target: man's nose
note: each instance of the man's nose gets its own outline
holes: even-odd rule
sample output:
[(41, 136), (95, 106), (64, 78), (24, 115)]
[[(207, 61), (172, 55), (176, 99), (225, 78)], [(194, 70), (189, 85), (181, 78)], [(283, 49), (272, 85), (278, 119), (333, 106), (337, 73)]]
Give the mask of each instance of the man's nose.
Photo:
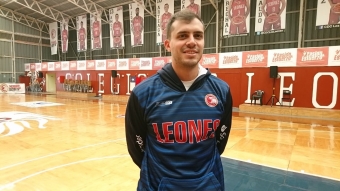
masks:
[(190, 35), (188, 38), (187, 45), (188, 47), (192, 47), (196, 46), (197, 43), (196, 40), (193, 35)]

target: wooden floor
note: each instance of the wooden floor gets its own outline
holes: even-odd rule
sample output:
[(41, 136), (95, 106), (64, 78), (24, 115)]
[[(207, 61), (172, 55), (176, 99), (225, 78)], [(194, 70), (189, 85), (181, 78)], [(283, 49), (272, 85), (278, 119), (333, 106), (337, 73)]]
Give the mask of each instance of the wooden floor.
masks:
[[(135, 190), (140, 171), (134, 164), (127, 153), (124, 130), (124, 120), (125, 106), (122, 102), (116, 103), (108, 101), (92, 100), (74, 100), (56, 97), (55, 95), (8, 95), (0, 94), (0, 191), (5, 190), (29, 191), (34, 190), (77, 190), (88, 191)], [(245, 161), (285, 170), (298, 172), (340, 180), (340, 120), (321, 120), (313, 118), (300, 118), (288, 116), (271, 116), (262, 114), (235, 112), (229, 141), (223, 157)]]

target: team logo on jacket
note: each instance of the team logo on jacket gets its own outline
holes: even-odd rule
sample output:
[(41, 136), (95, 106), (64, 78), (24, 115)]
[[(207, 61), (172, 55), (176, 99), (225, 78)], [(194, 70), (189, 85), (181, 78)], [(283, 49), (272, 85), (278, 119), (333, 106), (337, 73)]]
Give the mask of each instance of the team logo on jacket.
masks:
[(215, 95), (211, 94), (207, 94), (205, 97), (205, 103), (210, 107), (214, 107), (218, 104), (218, 100)]

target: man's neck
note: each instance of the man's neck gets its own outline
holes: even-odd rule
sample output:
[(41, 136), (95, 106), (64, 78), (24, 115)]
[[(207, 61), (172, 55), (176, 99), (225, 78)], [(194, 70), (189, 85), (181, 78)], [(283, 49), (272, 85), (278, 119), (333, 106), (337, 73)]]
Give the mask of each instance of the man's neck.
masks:
[(190, 81), (196, 78), (199, 72), (199, 68), (198, 63), (196, 66), (190, 67), (179, 66), (172, 63), (172, 66), (175, 72), (181, 81)]

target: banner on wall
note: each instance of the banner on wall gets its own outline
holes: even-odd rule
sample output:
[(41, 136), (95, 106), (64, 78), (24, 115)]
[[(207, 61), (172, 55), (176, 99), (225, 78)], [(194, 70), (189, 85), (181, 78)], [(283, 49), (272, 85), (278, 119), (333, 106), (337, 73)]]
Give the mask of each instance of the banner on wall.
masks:
[(297, 56), (297, 50), (296, 48), (292, 48), (290, 49), (282, 49), (268, 50), (268, 67), (273, 66), (288, 67), (292, 67), (296, 66)]
[(169, 21), (171, 17), (174, 13), (174, 1), (172, 0), (161, 0), (163, 1), (158, 1), (156, 2), (157, 14), (156, 21), (157, 31), (156, 42), (158, 45), (163, 44), (167, 37), (166, 32), (166, 28)]
[(189, 9), (190, 10), (196, 14), (201, 17), (201, 0), (181, 0), (181, 10), (185, 9)]
[(130, 19), (131, 39), (131, 46), (133, 47), (138, 46), (142, 46), (144, 43), (144, 3), (143, 1), (139, 1), (139, 3), (133, 3), (129, 4)]
[(91, 49), (93, 50), (97, 50), (102, 48), (102, 27), (101, 22), (102, 12), (103, 11), (99, 10), (90, 15), (90, 19), (91, 35)]
[(68, 36), (69, 38), (68, 27), (69, 19), (63, 19), (60, 23), (61, 40), (62, 53), (66, 53), (68, 50)]
[(224, 0), (224, 14), (223, 33), (224, 38), (225, 37), (238, 36), (245, 36), (249, 34), (250, 18), (250, 0)]
[(77, 24), (77, 48), (78, 52), (82, 52), (87, 50), (87, 15), (76, 16)]
[(113, 49), (117, 49), (124, 48), (125, 46), (124, 35), (124, 31), (123, 12), (123, 8), (124, 7), (120, 6), (110, 9), (109, 8), (110, 26), (110, 48)]
[(53, 55), (57, 54), (58, 44), (58, 26), (57, 22), (54, 22), (49, 24), (50, 41), (51, 51), (51, 55)]
[(25, 84), (23, 83), (0, 83), (0, 94), (6, 94), (10, 93), (12, 94), (21, 93), (25, 93)]
[(314, 48), (301, 48), (297, 50), (297, 66), (327, 66), (328, 64), (328, 52), (329, 48), (327, 47), (316, 47)]
[(256, 0), (256, 7), (255, 28), (255, 34), (259, 35), (264, 34), (275, 33), (280, 32), (284, 32), (286, 24), (286, 6), (287, 0)]
[(340, 46), (331, 46), (333, 47), (329, 47), (328, 65), (331, 66), (340, 66)]
[(317, 10), (316, 25), (317, 29), (331, 28), (340, 27), (340, 0), (318, 0)]

